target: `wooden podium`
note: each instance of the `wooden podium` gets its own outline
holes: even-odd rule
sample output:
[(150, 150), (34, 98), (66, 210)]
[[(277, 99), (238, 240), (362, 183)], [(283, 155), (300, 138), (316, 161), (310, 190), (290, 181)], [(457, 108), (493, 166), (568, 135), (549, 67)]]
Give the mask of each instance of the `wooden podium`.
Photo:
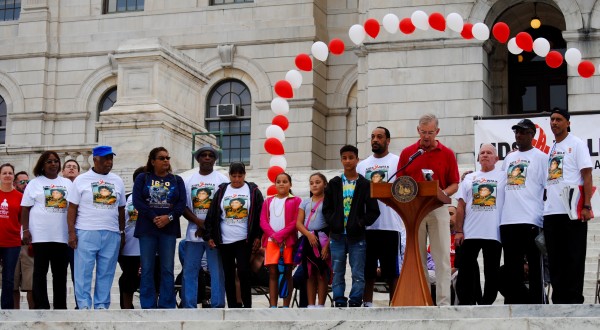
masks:
[(404, 203), (396, 200), (392, 195), (392, 183), (371, 183), (371, 197), (376, 198), (396, 211), (403, 221), (406, 229), (406, 247), (402, 269), (390, 306), (433, 306), (429, 285), (421, 260), (418, 238), (419, 227), (424, 217), (433, 210), (443, 205), (451, 202), (449, 197), (444, 194), (438, 186), (438, 181), (418, 181), (418, 194), (412, 201)]

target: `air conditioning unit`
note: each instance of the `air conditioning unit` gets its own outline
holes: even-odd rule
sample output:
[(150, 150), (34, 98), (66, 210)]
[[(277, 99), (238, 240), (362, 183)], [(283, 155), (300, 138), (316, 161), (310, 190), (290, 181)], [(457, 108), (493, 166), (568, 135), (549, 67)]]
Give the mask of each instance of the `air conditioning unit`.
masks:
[(241, 115), (241, 109), (239, 105), (233, 104), (218, 104), (217, 107), (217, 116), (220, 117), (236, 117)]

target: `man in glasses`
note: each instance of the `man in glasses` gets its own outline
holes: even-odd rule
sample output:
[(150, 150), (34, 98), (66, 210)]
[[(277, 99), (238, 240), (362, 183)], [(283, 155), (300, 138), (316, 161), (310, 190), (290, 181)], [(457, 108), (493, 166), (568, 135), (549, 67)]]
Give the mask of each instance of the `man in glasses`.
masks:
[[(505, 298), (505, 304), (539, 304), (544, 302), (545, 298), (542, 285), (541, 256), (535, 242), (542, 228), (543, 203), (544, 187), (548, 170), (548, 156), (533, 146), (532, 141), (536, 133), (536, 126), (530, 119), (522, 119), (512, 127), (515, 137), (517, 150), (507, 155), (502, 166), (504, 172), (507, 178), (507, 183), (505, 187), (505, 201), (501, 212), (500, 235), (504, 253), (504, 264), (506, 271), (507, 294)], [(524, 282), (523, 261), (526, 257), (529, 268), (529, 289), (525, 289)]]
[(189, 221), (186, 233), (185, 252), (185, 261), (183, 267), (183, 276), (182, 287), (183, 295), (182, 304), (184, 308), (196, 308), (198, 297), (198, 278), (201, 267), (201, 261), (205, 252), (211, 279), (211, 308), (225, 308), (225, 298), (224, 277), (220, 253), (216, 248), (210, 248), (207, 242), (202, 239), (206, 216), (216, 190), (221, 183), (230, 181), (226, 176), (214, 170), (214, 166), (218, 156), (218, 150), (207, 144), (197, 150), (193, 155), (199, 164), (199, 171), (186, 180), (185, 184), (187, 193), (187, 207), (184, 211), (184, 217)]
[[(420, 139), (414, 144), (409, 146), (402, 151), (398, 165), (400, 169), (409, 162), (409, 157), (415, 160), (403, 170), (399, 172), (397, 176), (408, 175), (417, 181), (424, 181), (422, 170), (429, 169), (433, 171), (432, 180), (438, 180), (439, 188), (449, 197), (457, 191), (460, 177), (454, 151), (444, 145), (436, 138), (440, 130), (437, 117), (432, 114), (427, 114), (420, 117), (417, 130)], [(447, 206), (441, 206), (425, 216), (419, 228), (419, 247), (424, 270), (427, 272), (427, 235), (430, 242), (432, 256), (436, 266), (435, 272), (436, 276), (436, 301), (438, 306), (450, 305), (451, 299), (450, 226)], [(419, 151), (423, 153), (419, 156), (415, 156)]]
[[(80, 166), (78, 162), (74, 159), (69, 159), (64, 162), (62, 170), (62, 176), (72, 181), (74, 181), (76, 177), (80, 174)], [(71, 275), (73, 286), (75, 285), (74, 268), (74, 251), (70, 246), (68, 250), (69, 266), (71, 270)], [(78, 310), (77, 301), (75, 301), (76, 305), (76, 309)]]
[[(34, 309), (34, 304), (32, 292), (33, 266), (34, 261), (30, 245), (22, 245), (21, 250), (15, 271), (13, 299), (14, 303), (14, 309), (20, 309), (20, 292), (18, 291), (26, 292), (29, 309)], [(13, 185), (17, 191), (23, 193), (29, 182), (29, 178), (28, 173), (24, 171), (16, 173)]]
[[(125, 244), (125, 208), (126, 202), (124, 185), (122, 179), (112, 172), (114, 154), (111, 146), (98, 146), (93, 149), (93, 160), (94, 166), (88, 171), (80, 175), (74, 180), (73, 191), (68, 194), (69, 209), (67, 214), (69, 237), (68, 245), (75, 250), (75, 295), (79, 309), (108, 309), (110, 305), (110, 295), (120, 248)], [(94, 297), (92, 306), (91, 285), (94, 267), (96, 270), (96, 277)]]

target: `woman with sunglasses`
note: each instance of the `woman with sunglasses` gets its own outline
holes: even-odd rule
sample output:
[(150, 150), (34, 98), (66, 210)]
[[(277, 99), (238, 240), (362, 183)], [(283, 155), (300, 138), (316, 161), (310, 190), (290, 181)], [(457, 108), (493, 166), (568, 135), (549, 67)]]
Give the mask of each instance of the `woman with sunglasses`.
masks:
[[(186, 206), (186, 194), (184, 182), (180, 177), (171, 173), (170, 158), (168, 151), (163, 147), (158, 147), (151, 150), (146, 166), (147, 172), (137, 176), (133, 188), (133, 206), (138, 212), (138, 218), (133, 236), (139, 239), (141, 270), (140, 293), (140, 306), (145, 309), (156, 308), (176, 308), (174, 285), (174, 262), (176, 239), (181, 236), (179, 219)], [(157, 301), (154, 280), (155, 257), (157, 254), (160, 261), (160, 281), (159, 296)]]
[(68, 179), (59, 176), (61, 169), (61, 162), (57, 153), (53, 151), (45, 151), (39, 158), (33, 170), (36, 177), (27, 184), (21, 204), (21, 217), (23, 232), (23, 245), (32, 243), (34, 254), (33, 287), (32, 287), (35, 309), (50, 309), (47, 288), (47, 275), (49, 266), (51, 265), (53, 286), (53, 309), (66, 309), (66, 292), (68, 253), (67, 203), (53, 203), (53, 196), (56, 197), (59, 193), (65, 198), (72, 189), (72, 182)]
[(21, 227), (20, 220), (22, 193), (16, 190), (13, 185), (14, 176), (14, 169), (13, 165), (7, 163), (0, 166), (0, 258), (3, 264), (2, 271), (2, 292), (0, 300), (0, 307), (3, 309), (14, 309), (13, 291), (15, 270), (17, 265), (21, 248), (21, 238), (20, 231)]
[[(260, 226), (260, 216), (263, 203), (263, 196), (256, 183), (244, 181), (246, 172), (244, 163), (231, 163), (229, 170), (230, 183), (222, 183), (216, 191), (206, 217), (205, 224), (205, 234), (204, 239), (211, 248), (218, 248), (221, 254), (225, 283), (227, 302), (229, 308), (252, 308), (250, 280), (250, 261), (251, 253), (256, 253), (260, 248), (260, 239), (263, 232)], [(236, 297), (236, 286), (235, 281), (236, 271), (239, 278), (242, 304), (238, 303)]]

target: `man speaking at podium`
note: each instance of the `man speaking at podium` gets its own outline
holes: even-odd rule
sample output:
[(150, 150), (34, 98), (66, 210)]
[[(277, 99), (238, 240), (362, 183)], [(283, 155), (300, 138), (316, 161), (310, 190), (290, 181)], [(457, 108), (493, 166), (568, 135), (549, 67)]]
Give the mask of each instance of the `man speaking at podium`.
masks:
[[(435, 139), (439, 132), (438, 119), (434, 114), (427, 114), (420, 117), (417, 129), (420, 139), (416, 143), (405, 148), (400, 155), (398, 168), (406, 167), (399, 172), (397, 176), (410, 176), (417, 181), (425, 181), (422, 169), (429, 169), (433, 171), (433, 180), (438, 180), (439, 186), (448, 197), (457, 191), (460, 180), (456, 158), (454, 152)], [(419, 229), (419, 246), (422, 263), (426, 273), (427, 249), (427, 236), (429, 236), (431, 251), (436, 267), (436, 301), (438, 306), (450, 305), (451, 299), (450, 235), (449, 217), (446, 206), (441, 206), (424, 217)], [(408, 166), (409, 159), (414, 160)]]

